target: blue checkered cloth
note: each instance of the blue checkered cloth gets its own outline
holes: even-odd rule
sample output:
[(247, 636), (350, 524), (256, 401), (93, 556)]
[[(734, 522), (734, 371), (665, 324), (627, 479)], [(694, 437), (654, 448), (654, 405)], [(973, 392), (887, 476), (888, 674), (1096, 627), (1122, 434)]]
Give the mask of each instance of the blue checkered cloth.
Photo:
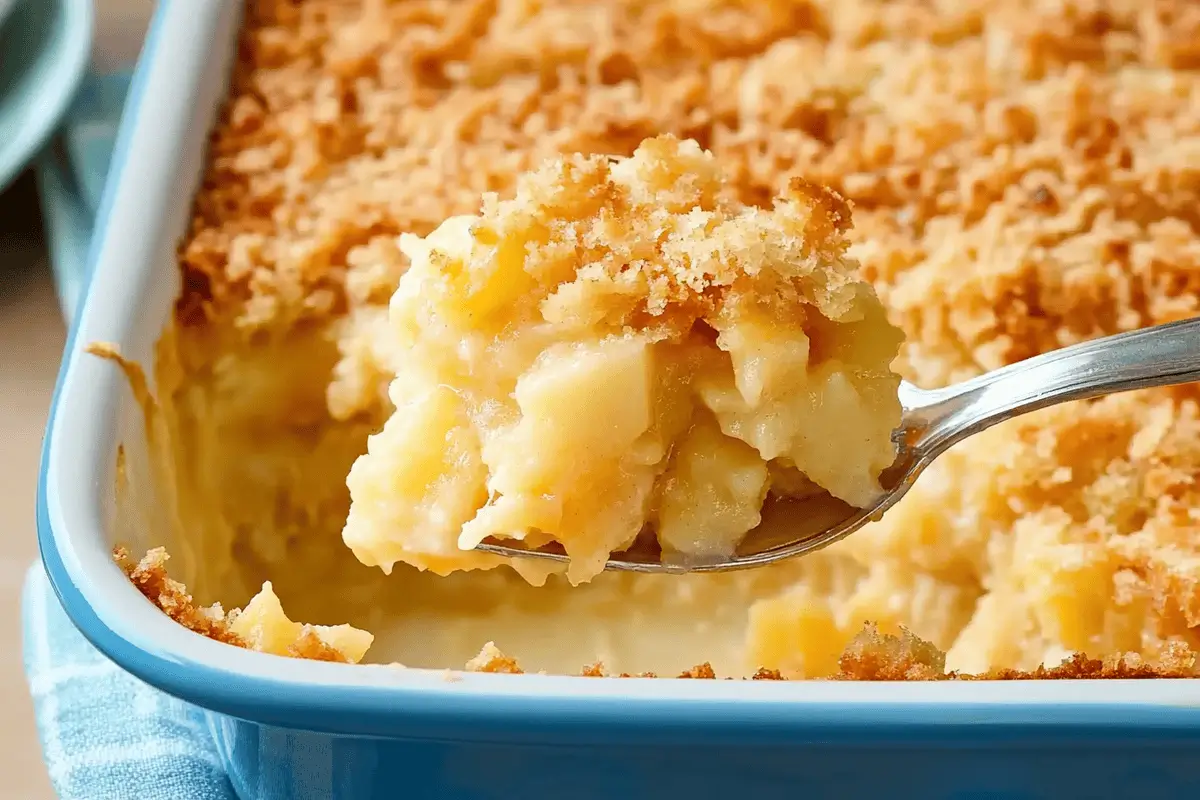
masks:
[(71, 800), (237, 800), (224, 770), (202, 711), (159, 692), (116, 666), (88, 643), (66, 616), (39, 563), (28, 571), (23, 592), (23, 641), (25, 669), (35, 706), (37, 725), (50, 778), (60, 798)]
[[(38, 730), (49, 775), (60, 799), (78, 800), (236, 800), (202, 711), (157, 691), (119, 668), (93, 648), (67, 618), (40, 564), (35, 564), (27, 575), (23, 595), (22, 621), (25, 670), (34, 702)], [(84, 282), (87, 241), (106, 175), (130, 75), (89, 75), (65, 122), (55, 147), (43, 154), (36, 165), (52, 262), (64, 311), (70, 318)]]

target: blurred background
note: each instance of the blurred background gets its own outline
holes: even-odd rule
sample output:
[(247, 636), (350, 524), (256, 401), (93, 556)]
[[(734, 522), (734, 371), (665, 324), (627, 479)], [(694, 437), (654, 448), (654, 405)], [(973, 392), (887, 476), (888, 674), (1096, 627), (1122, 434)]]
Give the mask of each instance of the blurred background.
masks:
[(33, 176), (27, 172), (0, 195), (0, 455), (0, 534), (5, 538), (0, 553), (0, 709), (0, 777), (0, 798), (53, 798), (34, 728), (32, 705), (21, 665), (19, 599), (24, 574), (36, 556), (34, 502), (39, 452), (48, 405), (64, 341), (65, 329), (54, 289)]
[[(0, 798), (39, 800), (53, 797), (34, 727), (32, 704), (22, 668), (19, 606), (24, 575), (37, 556), (35, 533), (35, 493), (40, 444), (66, 333), (55, 277), (78, 272), (90, 229), (90, 217), (107, 165), (107, 145), (118, 117), (123, 82), (135, 61), (154, 0), (0, 0), (0, 537), (0, 693)], [(48, 187), (46, 168), (50, 151), (68, 179), (59, 183), (57, 196)]]

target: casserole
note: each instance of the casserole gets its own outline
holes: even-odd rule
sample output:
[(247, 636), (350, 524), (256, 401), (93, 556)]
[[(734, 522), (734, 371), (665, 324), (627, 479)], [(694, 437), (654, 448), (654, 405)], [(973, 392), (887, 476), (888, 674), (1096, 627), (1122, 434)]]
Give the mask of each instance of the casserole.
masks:
[(1200, 785), (1189, 763), (1200, 736), (1200, 688), (1190, 680), (1145, 681), (876, 683), (656, 680), (605, 681), (566, 676), (466, 674), (449, 681), (441, 670), (360, 667), (279, 658), (228, 647), (189, 633), (144, 602), (109, 558), (114, 543), (152, 547), (169, 527), (155, 517), (164, 505), (145, 495), (123, 511), (115, 494), (119, 448), (127, 470), (149, 472), (145, 426), (135, 397), (116, 370), (82, 351), (91, 341), (115, 342), (129, 359), (148, 364), (180, 291), (173, 251), (189, 220), (190, 200), (199, 183), (208, 133), (224, 91), (239, 21), (239, 3), (194, 4), (174, 1), (159, 6), (135, 79), (92, 245), (88, 291), (71, 334), (48, 429), (38, 498), (39, 538), (48, 573), (70, 617), (99, 649), (144, 681), (207, 710), (210, 730), (238, 792), (246, 797), (646, 797), (789, 796), (806, 791), (835, 797), (891, 793), (936, 797), (1176, 796)]

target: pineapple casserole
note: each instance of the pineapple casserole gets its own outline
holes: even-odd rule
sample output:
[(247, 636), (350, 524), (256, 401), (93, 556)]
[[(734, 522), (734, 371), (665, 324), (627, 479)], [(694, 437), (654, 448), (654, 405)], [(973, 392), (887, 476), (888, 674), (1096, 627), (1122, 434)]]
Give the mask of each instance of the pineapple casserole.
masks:
[[(938, 461), (894, 510), (841, 543), (803, 559), (745, 573), (669, 576), (602, 573), (572, 586), (654, 513), (666, 548), (726, 545), (754, 518), (761, 493), (814, 485), (856, 499), (874, 476), (755, 440), (736, 420), (803, 361), (784, 338), (798, 327), (810, 340), (806, 369), (817, 371), (827, 323), (871, 318), (871, 296), (847, 287), (811, 301), (789, 329), (750, 317), (733, 329), (716, 306), (687, 312), (707, 324), (669, 329), (679, 285), (663, 280), (662, 294), (622, 295), (622, 282), (657, 276), (659, 250), (713, 236), (661, 202), (670, 233), (633, 276), (575, 269), (593, 251), (615, 255), (630, 239), (601, 240), (604, 206), (665, 176), (632, 177), (640, 144), (694, 164), (673, 191), (702, 193), (706, 174), (726, 176), (721, 193), (696, 204), (716, 219), (742, 216), (763, 231), (814, 218), (836, 196), (853, 210), (849, 228), (805, 241), (850, 244), (826, 265), (850, 288), (866, 280), (905, 339), (891, 368), (923, 388), (940, 386), (1074, 342), (1196, 315), (1200, 299), (1200, 11), (1190, 0), (462, 0), (248, 2), (228, 99), (215, 127), (190, 229), (179, 247), (183, 289), (157, 355), (152, 471), (171, 518), (139, 547), (168, 546), (185, 593), (150, 564), (140, 588), (171, 616), (223, 641), (295, 655), (361, 656), (366, 637), (331, 640), (315, 626), (348, 623), (375, 636), (367, 660), (420, 667), (600, 674), (896, 679), (1192, 675), (1200, 630), (1200, 395), (1193, 386), (1115, 396), (1036, 413), (968, 440)], [(552, 533), (579, 557), (581, 573), (519, 576), (510, 569), (468, 569), (460, 545), (487, 534), (531, 535)], [(686, 432), (653, 429), (666, 370), (680, 366), (689, 339), (722, 364), (717, 388), (693, 385)], [(558, 507), (532, 494), (541, 479), (568, 482), (583, 473), (618, 490), (585, 526), (557, 526), (595, 501), (580, 493)], [(462, 353), (441, 341), (519, 313), (547, 320), (538, 340), (505, 339), (487, 356), (469, 335)], [(597, 413), (629, 446), (582, 444), (554, 409), (569, 401)], [(520, 217), (520, 198), (556, 186), (553, 170), (569, 170), (616, 193), (555, 199)], [(495, 443), (533, 435), (522, 409), (541, 407), (539, 436), (585, 460), (549, 473), (562, 449), (516, 464), (522, 449)], [(419, 389), (475, 358), (493, 371), (468, 395)], [(424, 466), (399, 462), (417, 424), (449, 433)], [(692, 518), (696, 485), (730, 494), (729, 512)], [(423, 485), (447, 458), (459, 459), (471, 485)], [(861, 358), (877, 381), (895, 343), (880, 321), (877, 348)], [(580, 388), (619, 368), (640, 394)], [(532, 262), (504, 249), (548, 243)], [(314, 626), (268, 626), (283, 611)], [(736, 374), (765, 347), (757, 378)], [(213, 602), (248, 608), (230, 621)], [(267, 580), (271, 596), (246, 604)], [(677, 436), (673, 462), (659, 454)]]
[[(566, 574), (573, 583), (594, 578), (612, 552), (626, 548), (649, 525), (667, 556), (728, 556), (742, 536), (758, 524), (765, 495), (792, 498), (826, 490), (842, 501), (865, 506), (880, 493), (878, 475), (896, 458), (891, 436), (900, 423), (899, 378), (888, 370), (901, 339), (869, 286), (844, 259), (849, 211), (841, 197), (797, 179), (767, 211), (721, 199), (723, 183), (712, 157), (692, 142), (663, 137), (644, 142), (628, 160), (578, 156), (553, 162), (518, 180), (513, 200), (485, 196), (482, 215), (452, 217), (424, 239), (404, 233), (398, 246), (411, 262), (392, 300), (384, 348), (393, 352), (392, 414), (348, 475), (352, 503), (343, 537), (361, 561), (389, 570), (397, 560), (438, 572), (495, 565), (499, 557), (469, 551), (487, 536), (558, 542), (572, 558)], [(511, 563), (533, 580), (545, 581), (545, 568), (519, 559)]]

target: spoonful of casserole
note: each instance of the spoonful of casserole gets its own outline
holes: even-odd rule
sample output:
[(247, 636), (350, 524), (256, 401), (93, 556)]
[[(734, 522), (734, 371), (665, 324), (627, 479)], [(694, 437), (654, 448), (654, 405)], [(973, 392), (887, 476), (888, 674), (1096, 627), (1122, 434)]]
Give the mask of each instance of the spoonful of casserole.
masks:
[(395, 410), (347, 478), (353, 504), (342, 537), (361, 562), (389, 570), (399, 561), (441, 574), (509, 565), (534, 584), (559, 571), (578, 584), (607, 569), (653, 572), (719, 571), (763, 565), (825, 547), (881, 515), (902, 496), (925, 467), (957, 441), (1013, 416), (1066, 400), (1200, 379), (1200, 322), (1177, 323), (1063, 349), (947, 389), (925, 392), (902, 382), (890, 367), (903, 338), (849, 253), (850, 205), (832, 190), (794, 179), (768, 209), (745, 204), (728, 192), (716, 162), (694, 143), (662, 137), (645, 141), (629, 159), (578, 156), (559, 159), (521, 177), (510, 200), (485, 195), (480, 215), (451, 218), (425, 238), (403, 235), (399, 245), (412, 263), (398, 285), (378, 349), (395, 375), (388, 393)]

